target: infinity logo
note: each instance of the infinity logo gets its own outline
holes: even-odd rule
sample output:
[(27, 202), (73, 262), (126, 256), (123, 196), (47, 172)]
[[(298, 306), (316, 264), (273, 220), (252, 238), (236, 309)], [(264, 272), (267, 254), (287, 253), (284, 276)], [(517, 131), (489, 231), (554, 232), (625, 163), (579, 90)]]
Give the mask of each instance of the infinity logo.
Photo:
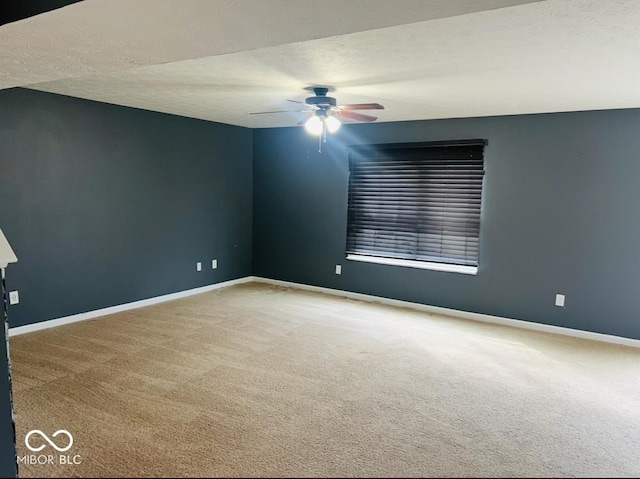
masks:
[(59, 430), (55, 432), (52, 436), (54, 438), (61, 434), (68, 436), (69, 443), (67, 446), (62, 448), (57, 446), (46, 434), (39, 430), (32, 430), (26, 435), (25, 440), (25, 444), (27, 448), (34, 452), (38, 452), (44, 449), (47, 446), (44, 444), (38, 447), (32, 447), (29, 442), (32, 435), (37, 434), (41, 436), (49, 445), (55, 449), (60, 452), (66, 452), (72, 447), (73, 443), (73, 437), (68, 431), (64, 430)]

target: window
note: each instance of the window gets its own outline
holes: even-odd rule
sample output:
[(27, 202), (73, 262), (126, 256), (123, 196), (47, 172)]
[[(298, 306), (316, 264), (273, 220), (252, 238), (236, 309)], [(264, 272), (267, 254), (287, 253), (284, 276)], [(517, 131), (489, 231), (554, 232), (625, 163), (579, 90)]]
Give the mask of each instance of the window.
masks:
[(484, 169), (484, 140), (467, 140), (465, 141), (361, 146), (349, 148), (350, 171), (346, 254), (348, 259), (476, 274), (478, 262), (481, 198)]

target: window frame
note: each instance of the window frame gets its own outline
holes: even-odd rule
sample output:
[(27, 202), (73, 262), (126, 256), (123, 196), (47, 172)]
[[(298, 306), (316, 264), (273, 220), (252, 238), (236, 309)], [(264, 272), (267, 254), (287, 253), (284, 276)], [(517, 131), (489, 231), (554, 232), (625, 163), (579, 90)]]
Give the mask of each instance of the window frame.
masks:
[[(486, 155), (485, 149), (488, 143), (486, 139), (467, 139), (463, 140), (454, 140), (419, 142), (360, 145), (351, 145), (347, 147), (349, 162), (349, 173), (347, 207), (346, 260), (414, 268), (473, 275), (477, 274), (480, 261), (480, 242), (484, 196), (484, 190), (486, 171)], [(369, 154), (386, 150), (417, 149), (449, 146), (482, 146), (482, 175), (479, 199), (480, 199), (477, 237), (478, 249), (476, 257), (476, 264), (472, 265), (456, 264), (451, 262), (451, 258), (447, 261), (428, 260), (396, 258), (381, 255), (361, 254), (349, 250), (350, 229), (352, 225), (352, 196), (353, 164), (357, 159), (356, 155)]]

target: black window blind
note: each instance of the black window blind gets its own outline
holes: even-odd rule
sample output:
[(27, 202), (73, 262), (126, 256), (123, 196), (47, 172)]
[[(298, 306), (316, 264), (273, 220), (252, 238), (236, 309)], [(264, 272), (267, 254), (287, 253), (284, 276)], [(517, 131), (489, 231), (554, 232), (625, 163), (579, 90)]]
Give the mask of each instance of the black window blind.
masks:
[(481, 199), (484, 170), (484, 140), (467, 140), (463, 141), (394, 145), (373, 145), (365, 147), (351, 147), (349, 151), (350, 174), (348, 208), (347, 254), (476, 266), (478, 262)]

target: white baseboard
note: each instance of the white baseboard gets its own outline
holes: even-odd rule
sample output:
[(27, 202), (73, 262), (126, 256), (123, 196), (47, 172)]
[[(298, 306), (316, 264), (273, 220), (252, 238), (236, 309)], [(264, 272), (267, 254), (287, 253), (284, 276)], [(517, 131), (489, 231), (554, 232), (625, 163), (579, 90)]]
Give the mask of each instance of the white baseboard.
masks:
[(430, 313), (441, 314), (471, 320), (478, 321), (543, 332), (627, 346), (640, 348), (640, 340), (592, 332), (514, 319), (505, 318), (483, 314), (427, 305), (363, 294), (303, 284), (260, 277), (252, 277), (252, 281), (270, 284), (318, 292), (370, 302), (377, 302), (385, 304), (413, 309)]
[(464, 311), (392, 299), (359, 293), (253, 276), (246, 277), (170, 294), (65, 317), (17, 327), (9, 328), (9, 337), (82, 321), (187, 297), (243, 283), (257, 282), (318, 292), (370, 302), (377, 302), (389, 305), (413, 309), (430, 313), (447, 315), (465, 319), (509, 326), (519, 328), (627, 346), (640, 348), (640, 340), (555, 326)]
[(94, 319), (98, 317), (135, 309), (183, 298), (243, 283), (251, 282), (254, 278), (251, 276), (237, 279), (188, 290), (142, 300), (115, 306), (87, 312), (65, 317), (54, 319), (17, 327), (13, 327), (9, 329), (9, 336), (11, 337), (40, 330), (47, 329), (67, 324)]

